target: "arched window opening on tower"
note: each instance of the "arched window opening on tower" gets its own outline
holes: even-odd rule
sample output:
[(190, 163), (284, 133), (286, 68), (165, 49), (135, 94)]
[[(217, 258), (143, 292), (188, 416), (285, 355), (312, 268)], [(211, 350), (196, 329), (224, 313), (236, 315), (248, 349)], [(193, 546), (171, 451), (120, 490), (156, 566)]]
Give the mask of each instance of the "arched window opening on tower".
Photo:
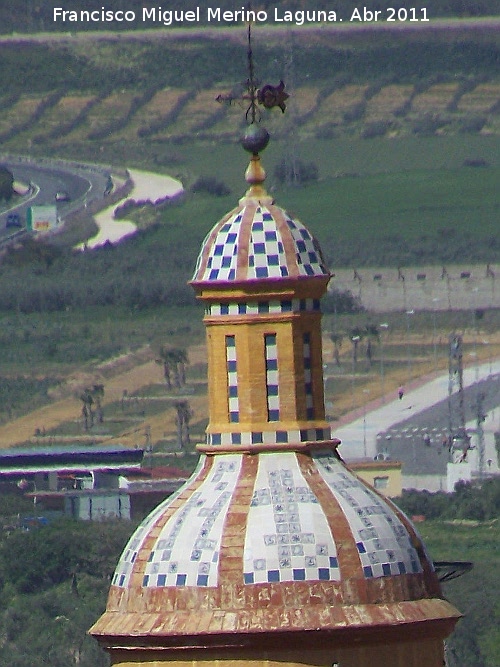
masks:
[(236, 347), (234, 335), (227, 335), (225, 338), (227, 375), (228, 389), (228, 409), (229, 421), (232, 423), (239, 423), (239, 403), (238, 390), (237, 367)]
[(267, 402), (268, 422), (279, 421), (280, 417), (279, 400), (278, 362), (277, 347), (277, 338), (276, 334), (266, 334), (264, 337), (266, 369), (266, 390)]
[(313, 391), (312, 378), (312, 364), (311, 341), (311, 334), (307, 332), (303, 334), (303, 349), (304, 371), (304, 380), (306, 404), (306, 418), (311, 420), (315, 418)]

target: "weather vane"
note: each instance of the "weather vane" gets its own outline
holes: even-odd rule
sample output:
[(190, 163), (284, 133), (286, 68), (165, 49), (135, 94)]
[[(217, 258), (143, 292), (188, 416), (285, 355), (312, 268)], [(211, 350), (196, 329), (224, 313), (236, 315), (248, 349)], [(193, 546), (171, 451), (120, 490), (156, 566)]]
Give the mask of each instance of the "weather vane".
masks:
[(246, 91), (241, 97), (236, 97), (229, 95), (221, 95), (217, 96), (216, 101), (230, 104), (239, 100), (250, 101), (245, 115), (246, 121), (250, 125), (260, 121), (261, 115), (258, 104), (267, 109), (271, 109), (277, 107), (284, 113), (286, 109), (285, 101), (290, 97), (285, 91), (285, 85), (282, 79), (276, 87), (266, 83), (262, 88), (258, 89), (258, 82), (255, 78), (252, 45), (251, 23), (248, 24), (248, 48), (247, 52), (248, 66), (248, 78), (246, 82)]

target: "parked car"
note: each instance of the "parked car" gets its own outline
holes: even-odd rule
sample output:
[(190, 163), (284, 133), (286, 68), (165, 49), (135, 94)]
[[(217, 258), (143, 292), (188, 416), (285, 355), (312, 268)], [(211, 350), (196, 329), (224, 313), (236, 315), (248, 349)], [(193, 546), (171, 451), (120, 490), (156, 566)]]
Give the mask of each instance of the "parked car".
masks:
[(58, 202), (66, 202), (70, 201), (70, 197), (68, 193), (65, 191), (57, 191), (55, 195), (55, 201)]

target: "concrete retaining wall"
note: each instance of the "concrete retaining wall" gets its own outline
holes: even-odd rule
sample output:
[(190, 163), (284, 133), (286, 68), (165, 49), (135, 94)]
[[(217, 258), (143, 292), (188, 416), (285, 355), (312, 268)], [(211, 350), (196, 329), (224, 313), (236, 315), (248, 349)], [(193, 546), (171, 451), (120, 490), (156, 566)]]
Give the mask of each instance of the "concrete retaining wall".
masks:
[(360, 300), (363, 306), (369, 310), (382, 312), (416, 310), (458, 310), (480, 308), (500, 308), (500, 264), (470, 266), (466, 264), (442, 267), (436, 266), (402, 268), (398, 269), (390, 268), (334, 269), (335, 276), (329, 286), (342, 291), (349, 291)]

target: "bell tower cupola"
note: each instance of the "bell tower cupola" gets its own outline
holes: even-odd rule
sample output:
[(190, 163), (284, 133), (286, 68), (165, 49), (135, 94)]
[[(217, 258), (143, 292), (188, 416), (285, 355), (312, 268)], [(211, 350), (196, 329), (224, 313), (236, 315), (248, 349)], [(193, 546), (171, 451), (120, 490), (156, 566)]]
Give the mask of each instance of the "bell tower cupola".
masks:
[(207, 334), (210, 420), (208, 425), (206, 445), (199, 447), (203, 451), (250, 451), (276, 449), (303, 449), (334, 444), (324, 414), (320, 299), (327, 287), (330, 276), (317, 241), (301, 222), (276, 205), (264, 188), (265, 174), (258, 151), (263, 150), (269, 138), (266, 130), (251, 124), (243, 139), (243, 146), (252, 153), (246, 176), (249, 187), (238, 206), (216, 224), (203, 243), (192, 282), (197, 295), (204, 303)]

